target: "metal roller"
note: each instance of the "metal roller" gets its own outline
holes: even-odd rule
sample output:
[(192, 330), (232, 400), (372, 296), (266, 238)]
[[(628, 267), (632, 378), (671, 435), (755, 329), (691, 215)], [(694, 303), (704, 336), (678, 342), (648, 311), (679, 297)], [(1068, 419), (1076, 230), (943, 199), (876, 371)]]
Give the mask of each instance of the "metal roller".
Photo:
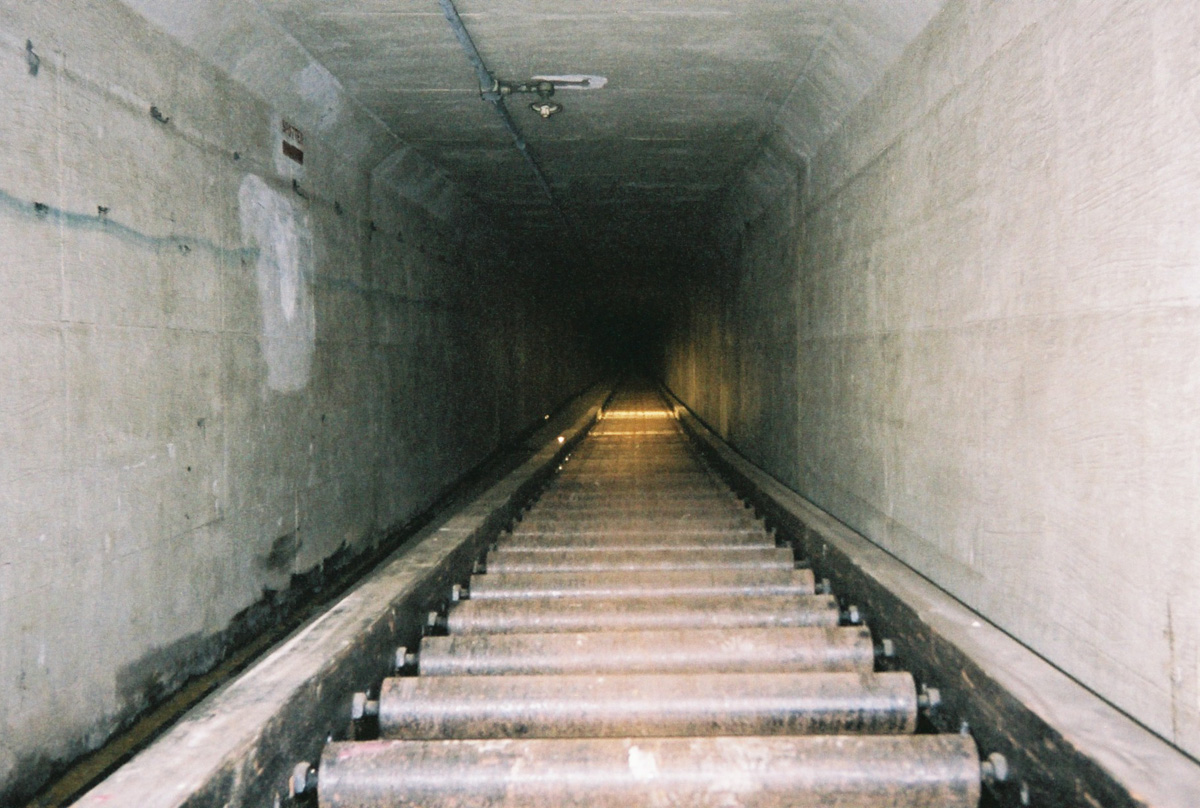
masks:
[(426, 637), (421, 641), (417, 668), (421, 676), (630, 674), (641, 673), (872, 672), (875, 654), (870, 631), (860, 627), (835, 628), (788, 628), (717, 630), (604, 632)]
[(795, 568), (795, 559), (790, 548), (772, 548), (680, 550), (613, 550), (606, 552), (568, 553), (549, 553), (499, 549), (489, 552), (486, 559), (486, 570), (490, 573), (546, 572), (596, 572), (649, 570), (768, 569), (788, 570)]
[(517, 526), (521, 532), (597, 532), (618, 529), (625, 532), (669, 533), (678, 531), (685, 532), (698, 529), (705, 533), (711, 533), (732, 529), (762, 529), (761, 523), (748, 512), (739, 513), (735, 511), (719, 517), (714, 517), (688, 513), (676, 515), (651, 514), (636, 516), (606, 514), (597, 516), (544, 514), (523, 518)]
[(699, 506), (687, 504), (659, 503), (648, 505), (631, 505), (620, 501), (577, 504), (565, 507), (539, 503), (537, 507), (526, 515), (526, 519), (534, 519), (542, 510), (557, 511), (570, 511), (571, 517), (583, 520), (612, 519), (628, 516), (637, 521), (652, 518), (671, 520), (720, 520), (736, 517), (747, 519), (754, 516), (753, 510), (731, 500), (723, 503)]
[(568, 487), (574, 484), (593, 486), (606, 484), (611, 485), (635, 487), (645, 484), (645, 480), (637, 477), (653, 477), (654, 487), (659, 489), (675, 486), (715, 485), (716, 481), (710, 473), (701, 469), (692, 469), (676, 471), (655, 471), (647, 468), (641, 475), (631, 471), (607, 470), (599, 468), (581, 469), (582, 463), (574, 463), (570, 469), (559, 474), (554, 483), (555, 487)]
[(551, 484), (551, 488), (568, 487), (576, 483), (590, 484), (600, 481), (610, 483), (617, 488), (651, 484), (657, 489), (662, 483), (668, 486), (686, 484), (690, 486), (707, 484), (713, 481), (709, 472), (694, 468), (645, 466), (640, 468), (629, 467), (626, 471), (614, 466), (607, 469), (598, 468), (596, 462), (571, 463), (571, 468), (560, 473)]
[(594, 509), (619, 507), (637, 513), (645, 511), (699, 511), (722, 512), (745, 510), (745, 505), (730, 493), (689, 496), (679, 495), (668, 497), (650, 497), (651, 491), (645, 491), (638, 497), (619, 500), (614, 497), (600, 495), (586, 498), (574, 497), (557, 497), (551, 489), (543, 494), (535, 504), (539, 507), (566, 507), (577, 508), (584, 512)]
[(317, 790), (320, 808), (591, 808), (660, 808), (664, 806), (733, 806), (753, 808), (977, 808), (981, 792), (981, 765), (973, 739), (962, 735), (847, 737), (693, 738), (468, 741), (450, 742), (378, 741), (327, 744), (320, 762)]
[(706, 471), (691, 458), (683, 457), (654, 459), (638, 462), (630, 460), (602, 459), (589, 456), (585, 458), (576, 458), (587, 462), (575, 462), (557, 476), (556, 481), (568, 481), (578, 479), (591, 479), (598, 476), (645, 477), (679, 477), (686, 478), (708, 476)]
[(550, 598), (662, 598), (666, 597), (734, 595), (749, 596), (784, 595), (811, 595), (816, 591), (812, 570), (730, 570), (558, 573), (498, 573), (471, 576), (470, 594), (471, 600)]
[(695, 463), (643, 463), (643, 465), (628, 465), (622, 466), (611, 463), (598, 462), (588, 459), (587, 461), (571, 463), (570, 467), (559, 473), (553, 484), (558, 485), (601, 478), (631, 480), (655, 478), (669, 481), (688, 480), (701, 480), (711, 478), (707, 471), (696, 467)]
[[(607, 457), (588, 448), (577, 450), (551, 484), (557, 485), (569, 481), (589, 481), (617, 476), (626, 480), (632, 477), (657, 473), (665, 483), (683, 480), (711, 483), (715, 478), (711, 471), (691, 458), (664, 458), (663, 463), (656, 463), (654, 456), (662, 452), (667, 444), (643, 447), (639, 457), (635, 456), (628, 443), (623, 446), (615, 440)], [(663, 469), (655, 473), (655, 467)], [(621, 461), (623, 451), (626, 459)]]
[[(662, 511), (727, 513), (731, 511), (738, 512), (745, 509), (744, 504), (727, 493), (723, 495), (716, 495), (624, 502), (611, 497), (580, 501), (565, 500), (572, 507), (579, 508), (581, 513), (607, 506), (623, 506), (628, 505), (633, 513), (655, 510)], [(553, 494), (548, 492), (535, 504), (542, 506), (553, 503)], [(547, 504), (547, 497), (552, 501)]]
[(652, 499), (620, 499), (595, 497), (582, 500), (563, 499), (547, 496), (535, 503), (535, 507), (556, 510), (574, 509), (582, 515), (612, 514), (616, 512), (628, 512), (637, 516), (655, 514), (672, 516), (687, 513), (706, 513), (724, 515), (736, 514), (744, 515), (752, 511), (743, 503), (730, 497), (717, 501), (698, 502), (668, 498)]
[[(661, 435), (659, 440), (648, 442), (615, 441), (607, 447), (591, 442), (578, 448), (574, 454), (576, 460), (588, 460), (588, 466), (602, 470), (670, 467), (690, 471), (702, 470), (704, 467), (695, 455), (679, 440), (680, 435)], [(575, 463), (575, 470), (581, 464)]]
[(561, 598), (542, 600), (469, 600), (458, 603), (448, 613), (445, 623), (449, 635), (565, 632), (760, 628), (779, 627), (837, 627), (841, 613), (835, 599), (830, 595), (749, 597), (728, 596), (614, 599)]
[(771, 548), (777, 547), (775, 540), (765, 533), (739, 533), (709, 536), (678, 534), (633, 535), (623, 534), (597, 533), (585, 536), (528, 535), (502, 536), (496, 543), (496, 548), (505, 551), (564, 553), (606, 552), (620, 550), (705, 550)]
[(514, 537), (551, 537), (562, 540), (582, 539), (587, 540), (599, 537), (606, 537), (612, 541), (633, 541), (641, 539), (649, 539), (658, 540), (666, 534), (693, 541), (726, 541), (732, 536), (742, 535), (760, 539), (770, 539), (770, 533), (761, 525), (722, 530), (699, 527), (682, 528), (674, 530), (614, 528), (604, 529), (576, 528), (544, 529), (533, 527), (523, 527), (519, 524), (514, 526), (511, 532)]
[(610, 503), (624, 501), (635, 503), (665, 502), (683, 498), (720, 496), (733, 497), (728, 489), (714, 482), (710, 485), (692, 484), (647, 484), (633, 481), (626, 485), (615, 484), (611, 482), (593, 484), (581, 482), (557, 485), (547, 489), (542, 495), (549, 500), (547, 507), (559, 500), (567, 500), (573, 504), (586, 503)]
[(414, 740), (451, 740), (491, 738), (656, 737), (707, 735), (902, 734), (915, 732), (919, 698), (911, 673), (870, 673), (642, 674), (595, 676), (393, 677), (383, 681), (378, 702), (378, 723), (381, 737)]
[[(736, 505), (741, 502), (733, 492), (727, 489), (702, 490), (693, 492), (683, 491), (657, 491), (650, 487), (643, 487), (642, 490), (625, 497), (622, 502), (646, 508), (661, 504), (678, 504), (731, 503)], [(603, 491), (561, 491), (554, 487), (545, 490), (538, 500), (538, 505), (563, 505), (570, 506), (617, 502), (617, 498)]]
[(762, 527), (751, 510), (732, 506), (725, 509), (719, 514), (709, 514), (681, 509), (673, 513), (650, 509), (646, 509), (638, 513), (623, 513), (619, 505), (614, 507), (598, 508), (591, 512), (576, 512), (574, 508), (565, 509), (553, 508), (536, 508), (526, 514), (518, 524), (531, 529), (553, 529), (594, 530), (613, 529), (651, 531), (668, 531), (700, 528), (707, 532), (737, 528)]
[[(636, 496), (647, 486), (643, 481), (631, 480), (626, 476), (614, 476), (606, 477), (598, 475), (594, 478), (555, 481), (552, 491), (565, 493), (598, 492), (607, 497), (619, 496), (625, 494)], [(704, 493), (725, 493), (729, 490), (708, 475), (697, 475), (691, 479), (661, 479), (654, 482), (653, 489), (656, 494), (681, 493), (689, 495)]]
[[(602, 464), (591, 458), (577, 456), (554, 478), (550, 485), (555, 488), (567, 488), (575, 486), (595, 487), (610, 482), (628, 486), (637, 481), (638, 476), (649, 476), (649, 472), (642, 475), (630, 472), (623, 472), (601, 469)], [(684, 486), (720, 488), (718, 479), (706, 469), (693, 468), (685, 471), (666, 472), (654, 476), (655, 489)]]

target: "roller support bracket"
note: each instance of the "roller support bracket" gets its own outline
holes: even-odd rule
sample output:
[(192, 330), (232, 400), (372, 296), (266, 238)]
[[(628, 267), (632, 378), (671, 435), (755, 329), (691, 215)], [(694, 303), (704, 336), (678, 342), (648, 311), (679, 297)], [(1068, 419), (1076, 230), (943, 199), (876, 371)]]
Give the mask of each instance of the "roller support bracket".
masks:
[(922, 711), (929, 712), (934, 710), (941, 705), (942, 700), (939, 688), (931, 688), (923, 684), (918, 695), (918, 706)]
[(375, 717), (379, 715), (379, 701), (375, 700), (369, 699), (368, 694), (364, 692), (357, 692), (352, 696), (351, 715), (351, 720), (358, 721), (370, 717)]
[(308, 762), (300, 762), (294, 766), (292, 774), (289, 778), (288, 783), (289, 796), (294, 799), (314, 793), (318, 786), (318, 771)]
[(393, 668), (396, 673), (400, 673), (408, 669), (416, 666), (418, 662), (418, 653), (408, 651), (407, 646), (399, 646), (396, 650), (393, 662)]
[(993, 787), (1008, 781), (1010, 774), (1008, 762), (1005, 756), (998, 752), (992, 752), (980, 763), (981, 779), (985, 785)]

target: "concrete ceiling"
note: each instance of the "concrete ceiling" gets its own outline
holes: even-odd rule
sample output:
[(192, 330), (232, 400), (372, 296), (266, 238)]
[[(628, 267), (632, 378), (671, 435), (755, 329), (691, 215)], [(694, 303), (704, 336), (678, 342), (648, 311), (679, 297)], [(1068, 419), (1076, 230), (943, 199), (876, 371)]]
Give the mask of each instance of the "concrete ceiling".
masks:
[[(838, 4), (829, 2), (747, 2), (743, 0), (607, 0), (600, 2), (529, 0), (458, 0), (456, 5), (490, 71), (499, 78), (521, 82), (535, 75), (596, 74), (609, 78), (604, 90), (557, 92), (565, 111), (546, 121), (528, 108), (529, 96), (513, 96), (508, 105), (573, 226), (600, 250), (607, 244), (651, 241), (681, 209), (708, 202), (748, 160), (827, 32)], [(492, 107), (480, 98), (477, 77), (435, 0), (359, 0), (334, 4), (317, 0), (259, 0), (264, 9), (338, 79), (348, 93), (377, 115), (400, 139), (414, 146), (504, 219), (520, 220), (523, 232), (560, 227), (534, 177)]]
[[(535, 178), (493, 108), (480, 97), (477, 77), (436, 0), (262, 0), (254, 3), (213, 0), (125, 0), (169, 30), (276, 99), (272, 84), (295, 86), (313, 73), (292, 55), (293, 74), (249, 75), (245, 64), (264, 64), (264, 40), (275, 38), (337, 82), (338, 90), (398, 139), (419, 152), (521, 237), (588, 247), (609, 265), (615, 256), (656, 256), (728, 187), (752, 160), (767, 134), (779, 127), (793, 128), (791, 140), (801, 151), (818, 143), (926, 23), (943, 0), (456, 0), (456, 5), (490, 71), (500, 79), (519, 82), (541, 74), (598, 74), (609, 79), (604, 90), (557, 92), (565, 111), (544, 121), (528, 108), (529, 96), (513, 96), (508, 107), (544, 171), (573, 231), (566, 239)], [(250, 27), (260, 31), (249, 44)]]

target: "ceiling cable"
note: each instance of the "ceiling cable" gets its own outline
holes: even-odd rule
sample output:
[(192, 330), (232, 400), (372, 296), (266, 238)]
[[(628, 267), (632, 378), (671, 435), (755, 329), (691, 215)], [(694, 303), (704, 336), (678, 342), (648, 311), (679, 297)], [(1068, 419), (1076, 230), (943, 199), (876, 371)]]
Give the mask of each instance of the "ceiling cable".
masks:
[(452, 0), (439, 0), (440, 5), (464, 52), (475, 70), (479, 81), (481, 97), (493, 106), (511, 137), (515, 146), (525, 159), (551, 206), (566, 228), (570, 226), (564, 211), (559, 204), (541, 167), (531, 152), (523, 136), (512, 117), (505, 103), (500, 83), (487, 67)]

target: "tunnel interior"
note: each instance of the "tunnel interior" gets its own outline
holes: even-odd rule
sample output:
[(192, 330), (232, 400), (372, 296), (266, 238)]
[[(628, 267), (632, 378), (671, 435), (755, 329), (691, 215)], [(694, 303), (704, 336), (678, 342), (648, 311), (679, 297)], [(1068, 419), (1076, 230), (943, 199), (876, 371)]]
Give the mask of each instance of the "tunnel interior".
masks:
[(462, 480), (594, 384), (632, 373), (657, 381), (740, 455), (894, 556), (1188, 757), (1200, 755), (1200, 555), (1195, 537), (1200, 383), (1200, 69), (1200, 9), (1183, 2), (619, 0), (598, 5), (567, 0), (359, 0), (331, 5), (310, 0), (74, 0), (0, 3), (0, 449), (0, 804), (16, 803), (201, 673), (344, 566), (377, 553)]

